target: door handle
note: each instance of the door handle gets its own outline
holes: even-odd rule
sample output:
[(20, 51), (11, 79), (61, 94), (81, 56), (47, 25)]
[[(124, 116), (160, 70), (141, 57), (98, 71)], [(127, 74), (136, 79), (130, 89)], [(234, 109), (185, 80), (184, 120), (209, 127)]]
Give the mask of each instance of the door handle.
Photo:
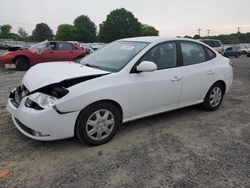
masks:
[(174, 76), (171, 80), (172, 82), (175, 81), (180, 81), (181, 79), (182, 78), (178, 76)]
[(52, 51), (48, 52), (51, 53), (55, 53)]
[(209, 70), (207, 73), (207, 75), (211, 75), (215, 73), (214, 72), (213, 70)]

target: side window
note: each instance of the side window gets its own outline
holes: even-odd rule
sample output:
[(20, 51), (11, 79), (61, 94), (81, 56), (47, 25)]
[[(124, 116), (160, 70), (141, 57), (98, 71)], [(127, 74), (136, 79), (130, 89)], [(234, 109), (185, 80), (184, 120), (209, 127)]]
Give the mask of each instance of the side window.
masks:
[(57, 46), (57, 50), (74, 50), (73, 46), (69, 43), (58, 43)]
[(208, 56), (209, 61), (210, 60), (216, 57), (215, 53), (213, 51), (206, 47), (203, 47), (206, 49)]
[(176, 43), (174, 42), (168, 42), (170, 43), (166, 43), (158, 45), (149, 51), (141, 60), (141, 62), (144, 61), (149, 61), (154, 62), (157, 66), (157, 70), (165, 69), (170, 68), (176, 67), (177, 58), (176, 55)]
[(213, 41), (214, 45), (214, 47), (221, 47), (221, 43), (218, 41)]
[(202, 46), (198, 44), (190, 42), (181, 42), (181, 46), (183, 58), (183, 61), (184, 65), (191, 65), (201, 63), (206, 61), (206, 57)]
[(208, 41), (205, 41), (203, 42), (211, 47), (214, 47), (214, 45), (213, 41), (206, 40)]
[(51, 41), (50, 46), (50, 50), (55, 50), (56, 48), (56, 43), (52, 43)]

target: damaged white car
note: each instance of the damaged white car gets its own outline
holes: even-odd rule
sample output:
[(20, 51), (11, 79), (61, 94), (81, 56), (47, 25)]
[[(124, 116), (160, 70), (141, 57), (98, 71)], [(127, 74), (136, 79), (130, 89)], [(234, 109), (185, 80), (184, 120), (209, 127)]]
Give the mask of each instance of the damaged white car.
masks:
[(169, 39), (158, 37), (139, 37), (115, 41), (94, 53), (84, 58), (78, 63), (69, 62), (55, 63), (45, 63), (34, 66), (25, 75), (20, 86), (14, 89), (10, 94), (7, 110), (12, 114), (13, 121), (18, 130), (28, 137), (38, 140), (54, 140), (75, 137), (90, 145), (97, 145), (105, 143), (113, 137), (121, 123), (187, 106), (201, 103), (206, 110), (216, 110), (220, 105), (223, 99), (223, 95), (230, 90), (233, 78), (232, 64), (229, 59), (225, 58), (208, 46), (197, 41), (177, 38)]

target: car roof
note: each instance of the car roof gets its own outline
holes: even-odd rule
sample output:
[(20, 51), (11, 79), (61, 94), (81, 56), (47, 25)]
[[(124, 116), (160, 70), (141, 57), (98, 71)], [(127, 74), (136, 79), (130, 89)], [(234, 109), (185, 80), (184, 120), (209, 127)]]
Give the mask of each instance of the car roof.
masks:
[(144, 37), (138, 37), (128, 38), (117, 40), (120, 41), (127, 41), (142, 42), (150, 42), (148, 43), (156, 42), (167, 41), (178, 40), (193, 41), (200, 43), (199, 42), (198, 40), (197, 40), (185, 38), (173, 37), (174, 38), (169, 37), (153, 36), (148, 36)]

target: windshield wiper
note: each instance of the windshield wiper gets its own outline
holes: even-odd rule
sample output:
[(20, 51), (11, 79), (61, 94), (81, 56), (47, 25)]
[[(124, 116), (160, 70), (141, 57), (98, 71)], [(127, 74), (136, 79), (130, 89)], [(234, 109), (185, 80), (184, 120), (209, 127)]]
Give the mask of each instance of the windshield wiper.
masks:
[(96, 68), (102, 70), (104, 70), (100, 67), (95, 65), (91, 65), (87, 63), (86, 64), (82, 64), (89, 67)]

